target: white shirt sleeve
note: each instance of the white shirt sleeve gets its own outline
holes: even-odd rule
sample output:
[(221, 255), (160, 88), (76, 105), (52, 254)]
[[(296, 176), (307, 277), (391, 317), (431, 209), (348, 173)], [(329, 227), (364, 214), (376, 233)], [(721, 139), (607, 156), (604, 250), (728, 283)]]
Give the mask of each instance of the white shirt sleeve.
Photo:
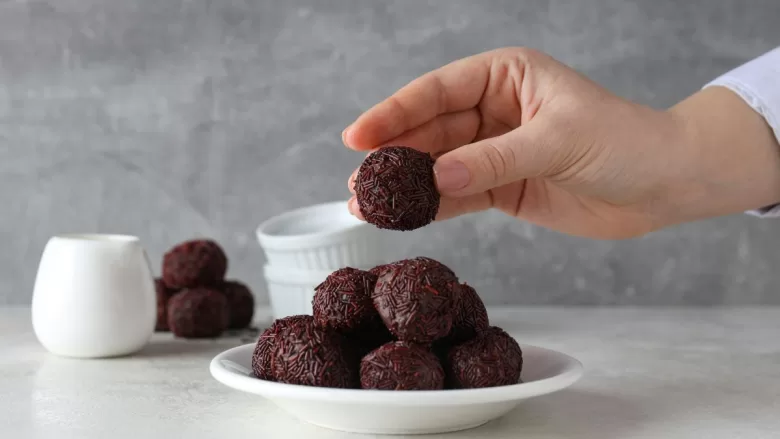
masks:
[[(726, 73), (705, 85), (705, 88), (711, 86), (722, 86), (728, 88), (742, 98), (745, 102), (765, 119), (780, 143), (780, 46)], [(780, 217), (780, 204), (748, 212), (748, 214), (764, 217)]]

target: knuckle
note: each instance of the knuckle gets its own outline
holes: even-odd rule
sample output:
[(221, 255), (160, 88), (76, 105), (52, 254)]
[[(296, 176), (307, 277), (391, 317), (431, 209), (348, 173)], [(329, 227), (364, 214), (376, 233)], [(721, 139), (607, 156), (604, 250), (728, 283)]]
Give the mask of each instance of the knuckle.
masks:
[(513, 152), (510, 148), (503, 147), (492, 142), (487, 142), (481, 153), (479, 158), (481, 168), (496, 181), (502, 181), (506, 179), (515, 165), (515, 156)]

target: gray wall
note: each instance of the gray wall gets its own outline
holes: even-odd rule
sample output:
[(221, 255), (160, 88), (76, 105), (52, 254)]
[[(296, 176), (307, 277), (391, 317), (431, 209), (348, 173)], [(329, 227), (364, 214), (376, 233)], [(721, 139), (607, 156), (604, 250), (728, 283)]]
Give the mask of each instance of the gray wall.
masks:
[[(28, 303), (41, 250), (51, 234), (78, 231), (120, 232), (140, 235), (155, 264), (169, 245), (197, 235), (210, 235), (224, 244), (231, 258), (230, 275), (247, 281), (266, 300), (260, 268), (264, 261), (252, 234), (259, 221), (290, 208), (347, 197), (345, 180), (363, 156), (342, 147), (339, 133), (359, 113), (415, 77), (452, 60), (499, 46), (528, 45), (548, 52), (624, 96), (662, 108), (676, 102), (719, 73), (780, 44), (780, 4), (777, 0), (729, 1), (682, 0), (454, 1), (355, 1), (189, 0), (33, 0), (0, 4), (0, 303)], [(628, 242), (596, 242), (571, 238), (486, 213), (449, 221), (402, 237), (409, 252), (441, 259), (481, 291), (488, 304), (779, 304), (780, 223), (738, 216), (687, 225)]]

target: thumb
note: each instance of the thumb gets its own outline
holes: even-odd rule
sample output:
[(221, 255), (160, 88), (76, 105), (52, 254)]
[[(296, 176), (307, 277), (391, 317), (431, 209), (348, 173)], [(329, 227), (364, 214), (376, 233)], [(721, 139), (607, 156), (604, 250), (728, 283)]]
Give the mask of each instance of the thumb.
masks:
[(479, 193), (520, 180), (545, 175), (552, 167), (557, 145), (550, 145), (549, 140), (545, 142), (541, 125), (533, 121), (525, 125), (502, 135), (462, 146), (443, 155), (436, 160), (434, 167), (438, 189), (442, 195), (458, 197)]

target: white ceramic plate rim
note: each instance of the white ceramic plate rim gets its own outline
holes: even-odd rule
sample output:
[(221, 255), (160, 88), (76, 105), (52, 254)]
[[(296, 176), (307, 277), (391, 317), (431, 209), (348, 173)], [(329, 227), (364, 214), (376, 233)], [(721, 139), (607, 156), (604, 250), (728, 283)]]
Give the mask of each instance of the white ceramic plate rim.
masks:
[(477, 404), (519, 400), (550, 393), (566, 388), (583, 376), (583, 364), (571, 356), (552, 350), (535, 346), (520, 344), (524, 352), (535, 352), (557, 357), (565, 362), (564, 372), (551, 377), (513, 385), (488, 388), (430, 391), (393, 391), (323, 388), (285, 384), (258, 379), (229, 369), (222, 362), (234, 355), (251, 356), (254, 349), (254, 344), (247, 344), (224, 351), (213, 358), (210, 364), (210, 372), (216, 380), (231, 388), (268, 397), (337, 403), (396, 405), (412, 406)]

